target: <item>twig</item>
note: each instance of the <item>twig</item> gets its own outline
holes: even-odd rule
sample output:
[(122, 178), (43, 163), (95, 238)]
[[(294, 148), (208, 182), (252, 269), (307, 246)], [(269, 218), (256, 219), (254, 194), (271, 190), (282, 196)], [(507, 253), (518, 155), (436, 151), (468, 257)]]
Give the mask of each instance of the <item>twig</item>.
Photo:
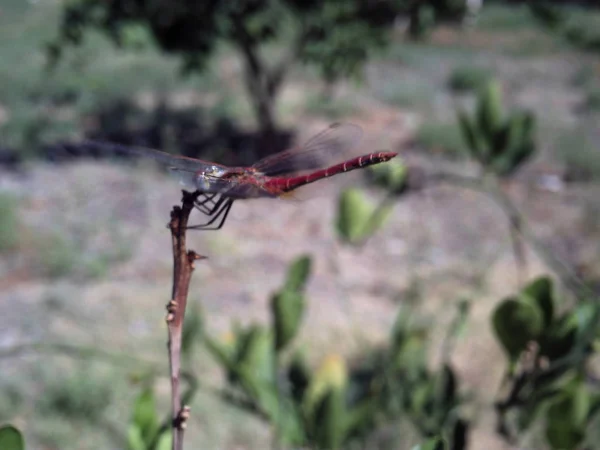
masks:
[(188, 291), (195, 260), (205, 258), (186, 248), (186, 231), (189, 217), (199, 193), (190, 193), (182, 190), (182, 205), (173, 207), (169, 227), (171, 231), (174, 263), (172, 298), (167, 306), (168, 344), (169, 362), (170, 366), (172, 418), (171, 424), (172, 428), (172, 450), (182, 450), (184, 432), (190, 412), (189, 406), (182, 404), (180, 390), (181, 352), (183, 327)]
[[(182, 395), (184, 403), (190, 402), (196, 392), (200, 387), (198, 381), (193, 373), (189, 372), (182, 372), (180, 376), (183, 379), (187, 381), (188, 387), (187, 391)], [(154, 438), (148, 446), (149, 449), (156, 449), (160, 439), (167, 430), (171, 427), (172, 422), (172, 418), (169, 414), (161, 424), (157, 433), (156, 433)], [(213, 391), (218, 393), (217, 388), (212, 388)]]

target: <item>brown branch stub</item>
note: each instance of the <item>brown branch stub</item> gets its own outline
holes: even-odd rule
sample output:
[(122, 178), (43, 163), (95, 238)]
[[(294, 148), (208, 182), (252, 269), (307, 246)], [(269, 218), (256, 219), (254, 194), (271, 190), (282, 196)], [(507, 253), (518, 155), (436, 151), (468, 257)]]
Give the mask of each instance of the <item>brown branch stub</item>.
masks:
[(173, 428), (180, 430), (186, 430), (188, 420), (191, 414), (191, 409), (189, 405), (184, 405), (177, 416), (173, 422)]
[(200, 193), (198, 192), (190, 193), (182, 190), (182, 206), (174, 206), (171, 212), (169, 226), (171, 232), (173, 256), (173, 279), (172, 296), (167, 306), (168, 344), (172, 398), (172, 412), (173, 450), (183, 450), (183, 435), (189, 413), (189, 406), (181, 407), (180, 383), (181, 361), (181, 350), (184, 319), (190, 282), (194, 267), (194, 261), (204, 258), (192, 250), (188, 251), (186, 245), (186, 233), (189, 216)]
[(177, 309), (177, 303), (173, 300), (171, 300), (167, 305), (166, 307), (167, 311), (166, 322), (169, 323), (173, 321), (175, 316), (175, 313)]

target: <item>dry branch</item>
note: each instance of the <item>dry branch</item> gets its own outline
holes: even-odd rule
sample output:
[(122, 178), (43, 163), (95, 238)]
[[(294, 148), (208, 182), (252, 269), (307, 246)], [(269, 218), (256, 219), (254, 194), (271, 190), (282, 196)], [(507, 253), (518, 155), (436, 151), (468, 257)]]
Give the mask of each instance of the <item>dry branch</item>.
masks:
[(194, 268), (194, 261), (205, 258), (186, 248), (186, 233), (189, 217), (199, 193), (190, 193), (182, 190), (182, 206), (173, 206), (169, 227), (171, 231), (174, 263), (172, 298), (167, 306), (168, 346), (171, 386), (172, 422), (173, 450), (181, 450), (183, 446), (184, 431), (190, 414), (190, 406), (181, 404), (180, 382), (181, 362), (182, 333), (190, 281)]

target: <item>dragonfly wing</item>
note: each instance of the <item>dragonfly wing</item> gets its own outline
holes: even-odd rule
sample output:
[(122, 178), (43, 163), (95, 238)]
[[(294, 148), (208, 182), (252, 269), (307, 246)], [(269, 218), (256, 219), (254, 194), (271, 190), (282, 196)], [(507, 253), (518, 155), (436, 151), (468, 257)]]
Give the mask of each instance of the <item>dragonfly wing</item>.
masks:
[(243, 189), (244, 185), (237, 183), (235, 179), (231, 178), (223, 179), (215, 176), (205, 175), (199, 179), (198, 172), (191, 170), (174, 167), (169, 167), (170, 172), (177, 176), (183, 186), (206, 193), (216, 193), (235, 198), (241, 198), (241, 194), (243, 194)]
[(304, 171), (320, 169), (339, 161), (351, 150), (357, 146), (361, 139), (363, 133), (360, 126), (348, 123), (334, 123), (328, 128), (311, 138), (303, 145), (267, 157), (254, 164), (253, 168), (268, 176), (277, 176)]
[(111, 155), (117, 154), (152, 159), (166, 166), (184, 170), (199, 171), (204, 169), (209, 166), (219, 166), (216, 164), (204, 161), (179, 155), (175, 155), (161, 151), (144, 147), (132, 147), (118, 144), (101, 142), (89, 140), (85, 140), (82, 144), (83, 148), (87, 148), (102, 154)]

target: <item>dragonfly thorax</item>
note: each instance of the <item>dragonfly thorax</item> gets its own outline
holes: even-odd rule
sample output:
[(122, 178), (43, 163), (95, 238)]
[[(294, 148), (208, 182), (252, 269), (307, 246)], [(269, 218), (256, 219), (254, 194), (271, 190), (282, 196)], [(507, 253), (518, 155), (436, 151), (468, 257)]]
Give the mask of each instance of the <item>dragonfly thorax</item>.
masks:
[(222, 185), (223, 181), (221, 179), (226, 172), (224, 168), (215, 165), (211, 165), (206, 167), (206, 169), (202, 170), (197, 173), (196, 180), (196, 188), (202, 192), (209, 193), (214, 193), (222, 191)]

